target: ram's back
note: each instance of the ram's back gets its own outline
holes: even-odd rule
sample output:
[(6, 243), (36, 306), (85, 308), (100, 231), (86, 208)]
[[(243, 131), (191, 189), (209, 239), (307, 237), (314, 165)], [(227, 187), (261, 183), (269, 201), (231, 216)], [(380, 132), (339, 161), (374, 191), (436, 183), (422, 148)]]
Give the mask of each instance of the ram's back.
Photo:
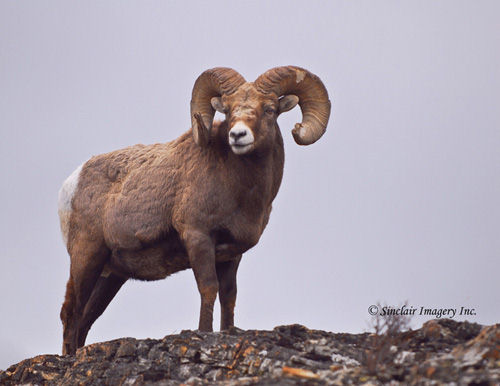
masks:
[[(174, 155), (176, 147), (184, 136), (173, 142), (148, 145), (139, 144), (93, 157), (76, 169), (64, 182), (59, 192), (58, 209), (62, 235), (67, 247), (69, 239), (70, 224), (77, 216), (80, 225), (92, 228), (94, 232), (99, 231), (104, 238), (106, 222), (120, 222), (119, 218), (111, 219), (119, 213), (132, 217), (155, 212), (158, 213), (159, 199), (163, 197), (166, 188), (174, 183), (177, 166)], [(132, 223), (141, 223), (140, 219), (132, 220), (128, 217), (127, 222)], [(163, 204), (163, 213), (166, 208)]]

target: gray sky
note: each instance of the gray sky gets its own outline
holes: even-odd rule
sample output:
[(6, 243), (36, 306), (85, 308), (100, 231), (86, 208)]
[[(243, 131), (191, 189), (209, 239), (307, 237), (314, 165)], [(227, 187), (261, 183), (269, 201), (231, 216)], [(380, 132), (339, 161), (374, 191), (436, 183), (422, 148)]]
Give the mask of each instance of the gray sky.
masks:
[[(291, 64), (305, 67), (322, 78), (332, 98), (333, 112), (325, 137), (308, 148), (294, 144), (289, 131), (301, 117), (298, 107), (278, 120), (285, 139), (286, 162), (283, 183), (268, 226), (259, 244), (244, 256), (238, 275), (239, 290), (235, 321), (242, 329), (270, 329), (277, 325), (299, 323), (311, 328), (340, 332), (361, 332), (367, 329), (368, 307), (378, 302), (396, 306), (406, 301), (414, 307), (441, 308), (473, 307), (477, 313), (468, 320), (484, 324), (500, 322), (499, 254), (500, 248), (500, 37), (498, 1), (445, 1), (348, 1), (196, 2), (166, 1), (128, 2), (4, 1), (0, 3), (0, 168), (1, 172), (0, 273), (0, 368), (41, 353), (61, 353), (62, 332), (59, 314), (69, 273), (69, 260), (60, 235), (57, 214), (57, 193), (63, 180), (81, 163), (94, 155), (138, 143), (167, 142), (190, 128), (189, 101), (194, 80), (203, 70), (217, 66), (233, 67), (250, 81), (271, 67)], [(154, 283), (128, 282), (91, 330), (87, 343), (128, 336), (156, 338), (198, 326), (199, 297), (191, 270)], [(414, 318), (414, 328), (430, 317)], [(214, 327), (218, 327), (220, 308), (216, 307)]]

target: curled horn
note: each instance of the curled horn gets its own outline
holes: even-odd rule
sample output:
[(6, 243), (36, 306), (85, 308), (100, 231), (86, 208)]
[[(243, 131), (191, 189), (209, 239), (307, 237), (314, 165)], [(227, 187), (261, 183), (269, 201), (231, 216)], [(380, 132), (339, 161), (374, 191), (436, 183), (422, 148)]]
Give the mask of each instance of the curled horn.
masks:
[(278, 97), (290, 94), (296, 95), (299, 99), (299, 105), (301, 108), (303, 119), (301, 123), (296, 123), (294, 128), (292, 134), (297, 144), (302, 145), (308, 145), (317, 141), (324, 134), (330, 116), (331, 104), (329, 100), (327, 91), (321, 80), (317, 76), (302, 68), (293, 66), (285, 66), (271, 69), (259, 76), (254, 83), (257, 89), (264, 93), (275, 93)]
[(193, 136), (196, 143), (201, 146), (206, 146), (210, 138), (210, 132), (215, 112), (211, 104), (211, 98), (222, 95), (234, 93), (238, 87), (245, 83), (245, 79), (237, 72), (233, 69), (220, 67), (207, 70), (198, 77), (193, 87), (191, 103), (191, 119)]

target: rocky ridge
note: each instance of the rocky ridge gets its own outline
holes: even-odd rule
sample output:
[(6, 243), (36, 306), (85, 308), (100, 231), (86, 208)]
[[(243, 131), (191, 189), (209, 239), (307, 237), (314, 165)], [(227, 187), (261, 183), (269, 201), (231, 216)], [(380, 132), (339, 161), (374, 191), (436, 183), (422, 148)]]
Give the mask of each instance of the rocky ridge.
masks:
[(195, 331), (183, 331), (179, 334), (167, 336), (161, 340), (124, 338), (102, 343), (91, 344), (78, 350), (76, 356), (40, 355), (11, 366), (5, 371), (0, 371), (1, 385), (178, 385), (289, 385), (296, 384), (329, 385), (364, 384), (377, 385), (387, 384), (434, 385), (448, 384), (463, 385), (500, 385), (500, 324), (484, 327), (477, 324), (444, 319), (427, 321), (419, 330), (402, 332), (389, 336), (366, 333), (360, 334), (334, 333), (309, 329), (300, 325), (279, 326), (270, 331), (232, 329), (221, 333), (206, 333)]

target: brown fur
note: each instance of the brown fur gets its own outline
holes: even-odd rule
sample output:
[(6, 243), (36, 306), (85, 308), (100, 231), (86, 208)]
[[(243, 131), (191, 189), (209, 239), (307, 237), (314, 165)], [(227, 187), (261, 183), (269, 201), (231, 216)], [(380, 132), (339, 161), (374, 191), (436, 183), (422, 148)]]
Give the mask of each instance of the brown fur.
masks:
[[(241, 255), (257, 243), (269, 220), (272, 202), (278, 191), (282, 178), (284, 159), (283, 140), (276, 121), (280, 111), (280, 103), (276, 94), (265, 94), (256, 90), (252, 83), (245, 83), (230, 95), (223, 95), (220, 101), (226, 111), (226, 121), (213, 124), (207, 146), (197, 146), (190, 131), (170, 143), (149, 145), (137, 145), (94, 157), (84, 164), (72, 202), (67, 248), (71, 257), (70, 278), (68, 282), (65, 301), (61, 313), (64, 329), (63, 353), (72, 354), (84, 344), (88, 330), (127, 279), (157, 280), (184, 269), (193, 268), (201, 298), (199, 330), (212, 331), (213, 306), (218, 292), (221, 305), (221, 329), (226, 329), (234, 325), (234, 309), (236, 298), (236, 274)], [(228, 144), (228, 133), (235, 121), (242, 121), (252, 129), (255, 141), (251, 153), (235, 155)]]

